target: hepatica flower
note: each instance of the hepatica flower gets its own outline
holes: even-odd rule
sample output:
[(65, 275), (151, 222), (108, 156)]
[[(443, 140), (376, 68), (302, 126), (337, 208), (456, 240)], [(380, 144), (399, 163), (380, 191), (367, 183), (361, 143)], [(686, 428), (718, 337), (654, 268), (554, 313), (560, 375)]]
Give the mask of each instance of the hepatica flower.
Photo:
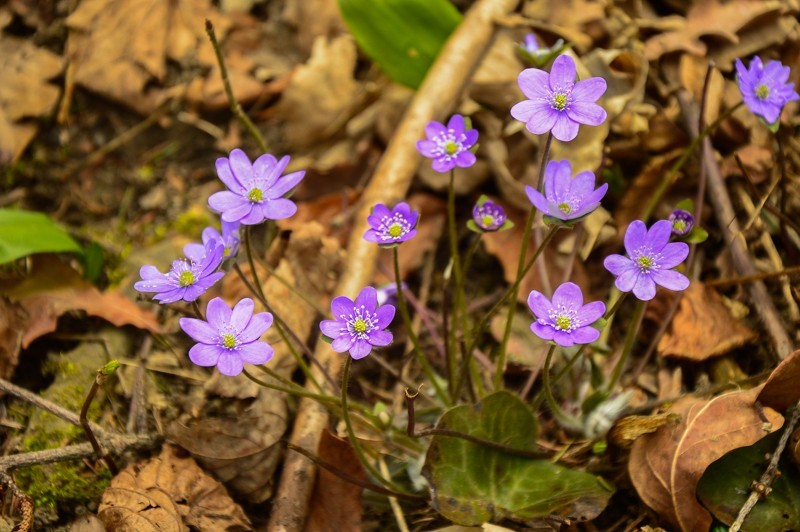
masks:
[(472, 220), (467, 222), (468, 228), (478, 233), (495, 232), (513, 227), (513, 223), (509, 221), (501, 205), (495, 203), (486, 196), (481, 196), (473, 208), (472, 215)]
[(242, 150), (234, 149), (228, 158), (219, 158), (216, 162), (216, 167), (219, 178), (224, 183), (228, 190), (212, 194), (209, 199), (209, 206), (220, 214), (224, 222), (239, 222), (245, 225), (255, 225), (267, 220), (278, 220), (288, 218), (296, 212), (297, 208), (293, 202), (284, 197), (303, 179), (305, 172), (301, 171), (281, 176), (291, 159), (286, 155), (278, 161), (273, 155), (266, 154), (261, 156), (252, 163)]
[(528, 298), (528, 306), (537, 318), (531, 325), (531, 331), (544, 340), (553, 341), (560, 346), (569, 347), (575, 344), (585, 344), (593, 342), (599, 338), (599, 331), (590, 325), (602, 317), (605, 311), (605, 304), (599, 301), (592, 302), (584, 305), (582, 291), (576, 284), (568, 282), (559, 286), (555, 291), (552, 298), (552, 302), (541, 293), (535, 290), (531, 292)]
[(192, 362), (200, 366), (216, 366), (220, 373), (231, 377), (241, 373), (245, 363), (258, 365), (266, 363), (273, 357), (274, 349), (267, 343), (259, 339), (272, 326), (273, 316), (267, 312), (253, 314), (254, 304), (250, 298), (241, 299), (232, 309), (218, 296), (208, 303), (206, 313), (207, 321), (191, 318), (181, 318), (179, 322), (182, 329), (198, 343), (189, 350), (189, 356)]
[(222, 230), (221, 234), (215, 227), (208, 227), (203, 230), (202, 235), (202, 244), (196, 243), (187, 244), (184, 248), (184, 253), (192, 260), (196, 260), (205, 253), (205, 246), (212, 241), (216, 241), (224, 245), (223, 257), (227, 259), (236, 256), (240, 245), (239, 232), (240, 223), (222, 221)]
[(471, 167), (476, 161), (476, 157), (470, 150), (476, 143), (479, 135), (477, 130), (473, 129), (465, 130), (465, 121), (462, 115), (453, 115), (446, 126), (433, 120), (424, 128), (428, 140), (418, 140), (417, 149), (423, 156), (433, 159), (432, 168), (438, 172), (447, 172), (456, 167)]
[(737, 58), (735, 63), (739, 87), (745, 103), (753, 113), (762, 117), (769, 125), (778, 122), (782, 108), (786, 103), (800, 99), (794, 88), (794, 83), (787, 83), (790, 73), (790, 68), (777, 61), (769, 61), (765, 68), (760, 58), (756, 56), (751, 60), (749, 68), (745, 68), (741, 60)]
[(688, 211), (681, 209), (675, 209), (669, 216), (668, 220), (671, 224), (672, 233), (677, 236), (685, 236), (692, 230), (695, 221), (693, 215)]
[(689, 246), (683, 242), (669, 242), (672, 226), (670, 221), (664, 219), (654, 223), (648, 231), (643, 221), (637, 219), (628, 226), (624, 239), (624, 244), (628, 257), (616, 254), (606, 257), (604, 264), (605, 268), (616, 276), (615, 286), (622, 292), (633, 292), (638, 299), (645, 301), (652, 299), (656, 292), (656, 284), (671, 290), (678, 291), (686, 289), (691, 283), (686, 276), (672, 269), (685, 260), (689, 252)]
[(589, 214), (598, 207), (608, 188), (608, 184), (603, 184), (595, 190), (595, 175), (589, 171), (580, 172), (573, 179), (571, 164), (568, 160), (550, 161), (545, 168), (544, 184), (545, 194), (543, 195), (531, 186), (525, 186), (526, 193), (531, 203), (545, 215), (565, 222), (576, 220)]
[(393, 339), (393, 334), (385, 329), (391, 322), (395, 314), (395, 307), (389, 304), (378, 306), (377, 292), (375, 288), (368, 286), (362, 289), (354, 302), (345, 296), (335, 297), (331, 304), (331, 309), (334, 319), (321, 321), (320, 328), (323, 334), (332, 340), (331, 346), (337, 353), (349, 352), (353, 359), (357, 360), (366, 357), (372, 350), (374, 346), (378, 347), (389, 345)]
[(518, 49), (524, 60), (537, 66), (543, 66), (564, 47), (564, 43), (563, 39), (559, 39), (551, 48), (540, 46), (534, 34), (531, 33), (526, 35), (523, 42), (518, 45)]
[(370, 242), (375, 242), (384, 247), (390, 247), (406, 241), (414, 237), (417, 232), (415, 228), (419, 219), (419, 211), (412, 211), (408, 203), (400, 202), (391, 211), (384, 204), (376, 204), (367, 219), (371, 228), (364, 233), (363, 238)]
[(580, 124), (595, 126), (600, 125), (606, 118), (606, 112), (601, 106), (595, 103), (606, 91), (607, 86), (604, 78), (594, 77), (576, 82), (576, 70), (574, 61), (569, 55), (561, 55), (554, 61), (550, 73), (539, 69), (526, 69), (521, 72), (518, 78), (519, 87), (528, 99), (518, 103), (512, 107), (511, 114), (515, 119), (525, 122), (527, 129), (534, 134), (543, 134), (551, 130), (554, 137), (561, 141), (571, 141), (577, 136)]
[(171, 269), (168, 273), (161, 273), (154, 265), (146, 265), (141, 267), (140, 272), (141, 280), (134, 284), (134, 288), (141, 292), (157, 292), (153, 299), (163, 304), (184, 300), (188, 302), (194, 301), (220, 279), (224, 276), (224, 272), (217, 272), (223, 258), (224, 246), (216, 240), (211, 240), (204, 246), (202, 254), (192, 253), (187, 258), (173, 261)]

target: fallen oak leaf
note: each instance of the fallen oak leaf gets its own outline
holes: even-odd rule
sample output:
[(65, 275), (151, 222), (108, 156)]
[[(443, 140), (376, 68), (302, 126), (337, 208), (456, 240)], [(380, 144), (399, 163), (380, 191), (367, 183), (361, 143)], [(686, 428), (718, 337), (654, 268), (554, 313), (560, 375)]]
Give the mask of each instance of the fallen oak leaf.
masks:
[(769, 376), (757, 398), (762, 405), (767, 406), (779, 411), (784, 412), (800, 400), (800, 367), (800, 350), (796, 350), (780, 362)]
[(696, 487), (705, 469), (714, 461), (734, 449), (751, 445), (782, 426), (784, 417), (770, 408), (765, 408), (760, 415), (753, 404), (761, 388), (727, 393), (708, 400), (690, 396), (678, 400), (669, 411), (683, 417), (679, 426), (663, 426), (653, 433), (644, 435), (635, 441), (631, 451), (628, 469), (633, 484), (641, 499), (675, 528), (688, 532), (707, 532), (712, 522), (711, 514), (697, 502)]

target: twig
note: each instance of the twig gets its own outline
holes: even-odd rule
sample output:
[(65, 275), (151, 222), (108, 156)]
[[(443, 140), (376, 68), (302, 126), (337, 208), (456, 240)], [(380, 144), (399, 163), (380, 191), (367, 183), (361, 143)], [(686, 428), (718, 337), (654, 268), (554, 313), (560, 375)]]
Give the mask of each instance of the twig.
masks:
[(792, 266), (778, 271), (753, 274), (754, 275), (734, 277), (727, 279), (723, 279), (708, 281), (705, 285), (716, 287), (752, 283), (758, 281), (786, 276), (795, 276), (800, 275), (800, 266)]
[[(353, 296), (372, 279), (378, 252), (378, 247), (360, 238), (369, 227), (366, 221), (374, 204), (395, 201), (406, 194), (420, 162), (420, 156), (416, 150), (416, 142), (421, 136), (427, 123), (434, 119), (441, 119), (455, 105), (468, 81), (491, 43), (495, 32), (495, 20), (513, 10), (518, 5), (519, 0), (479, 0), (470, 9), (459, 26), (450, 37), (416, 93), (362, 196), (360, 208), (355, 217), (347, 252), (348, 260), (334, 293)], [(313, 464), (295, 455), (288, 455), (273, 505), (268, 529), (275, 531), (294, 531), (303, 529), (315, 477)], [(317, 448), (322, 430), (330, 423), (327, 411), (312, 401), (301, 399), (291, 439), (292, 443), (313, 452)], [(329, 345), (318, 341), (315, 355), (330, 374), (340, 372), (343, 357), (332, 352)]]
[[(22, 467), (54, 463), (91, 457), (96, 453), (91, 443), (86, 442), (65, 447), (10, 455), (0, 458), (0, 474)], [(121, 454), (129, 450), (142, 450), (154, 448), (161, 442), (161, 436), (155, 435), (113, 435), (101, 439), (104, 447), (112, 454)]]
[(268, 151), (268, 146), (264, 138), (242, 108), (235, 96), (231, 85), (229, 79), (222, 52), (216, 37), (213, 25), (210, 20), (206, 19), (205, 23), (206, 27), (206, 32), (216, 55), (223, 83), (230, 105), (232, 111), (243, 124), (259, 145), (259, 147), (264, 154)]
[[(77, 426), (81, 426), (80, 416), (25, 389), (15, 385), (3, 379), (0, 379), (0, 391), (9, 393), (38, 407), (64, 420)], [(106, 431), (96, 424), (89, 422), (89, 425), (94, 433), (103, 438), (107, 437)]]
[(729, 529), (729, 532), (738, 532), (743, 524), (747, 516), (761, 498), (768, 496), (771, 491), (771, 485), (775, 479), (779, 475), (778, 466), (779, 461), (789, 439), (794, 430), (794, 428), (800, 418), (800, 402), (794, 406), (792, 415), (784, 431), (765, 471), (758, 480), (753, 482), (750, 494), (740, 511), (736, 519)]
[(146, 429), (146, 362), (152, 348), (153, 336), (148, 334), (144, 338), (137, 354), (137, 358), (138, 364), (135, 370), (134, 382), (131, 394), (130, 409), (126, 427), (127, 433), (139, 433)]
[(12, 512), (18, 503), (22, 518), (21, 522), (13, 528), (13, 532), (28, 532), (33, 530), (34, 516), (34, 504), (32, 498), (21, 490), (16, 484), (12, 477), (4, 473), (0, 472), (0, 492), (10, 491), (14, 499), (12, 506)]
[(92, 385), (82, 406), (79, 418), (81, 426), (97, 456), (103, 460), (111, 472), (115, 475), (119, 472), (119, 470), (112, 458), (102, 449), (89, 424), (88, 417), (89, 410), (98, 390), (105, 382), (108, 376), (112, 375), (120, 365), (118, 361), (112, 360), (102, 368), (98, 370)]
[[(697, 193), (694, 204), (694, 217), (698, 225), (701, 224), (702, 216), (702, 211), (705, 197), (707, 178), (707, 174), (705, 165), (700, 165), (698, 177)], [(715, 64), (713, 60), (709, 60), (706, 74), (701, 95), (700, 106), (698, 117), (698, 131), (703, 132), (705, 129), (705, 114), (707, 103), (711, 77), (714, 70)], [(687, 272), (691, 272), (696, 254), (697, 243), (693, 243), (690, 247), (690, 253), (686, 263)], [(700, 149), (700, 155), (701, 161), (705, 156), (708, 146), (706, 143), (702, 143)], [(664, 321), (667, 323), (671, 322), (674, 312)]]
[[(759, 199), (758, 203), (759, 205), (763, 204), (764, 209), (781, 220), (788, 226), (795, 230), (800, 236), (800, 226), (796, 222), (776, 208), (768, 202), (763, 202)], [(734, 153), (734, 158), (745, 179), (753, 198), (758, 198), (760, 194), (752, 178), (746, 169), (738, 153)]]
[[(746, 276), (758, 274), (746, 246), (741, 239), (736, 237), (741, 231), (728, 193), (718, 165), (710, 148), (710, 141), (707, 137), (702, 141), (709, 144), (702, 162), (707, 168), (708, 178), (709, 198), (713, 205), (719, 227), (725, 234), (724, 240), (728, 242), (733, 262), (738, 274)], [(793, 345), (783, 325), (780, 315), (775, 308), (763, 282), (758, 281), (749, 285), (748, 289), (754, 309), (759, 315), (772, 342), (774, 350), (781, 360), (793, 352)], [(682, 110), (687, 120), (689, 133), (693, 137), (698, 137), (696, 126), (696, 105), (682, 89), (678, 95)]]

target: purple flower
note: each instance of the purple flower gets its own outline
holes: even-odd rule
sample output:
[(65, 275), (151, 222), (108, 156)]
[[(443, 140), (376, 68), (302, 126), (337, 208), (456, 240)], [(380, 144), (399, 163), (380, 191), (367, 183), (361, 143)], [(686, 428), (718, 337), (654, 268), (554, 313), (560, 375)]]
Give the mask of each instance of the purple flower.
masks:
[(528, 298), (528, 306), (537, 318), (531, 325), (531, 331), (544, 340), (553, 341), (560, 346), (569, 347), (575, 344), (585, 344), (593, 342), (599, 338), (599, 331), (590, 325), (602, 317), (605, 311), (605, 304), (599, 301), (583, 304), (583, 297), (580, 287), (573, 283), (568, 282), (559, 286), (553, 294), (552, 303), (541, 293), (535, 290), (531, 292)]
[(554, 137), (561, 141), (570, 141), (577, 136), (580, 124), (596, 126), (601, 124), (607, 117), (605, 110), (595, 102), (603, 95), (607, 88), (605, 80), (599, 77), (593, 77), (576, 83), (576, 70), (574, 61), (569, 55), (561, 55), (554, 61), (550, 73), (537, 69), (526, 69), (521, 72), (518, 78), (519, 87), (528, 99), (518, 103), (512, 107), (511, 114), (515, 119), (525, 122), (528, 130), (535, 134), (541, 134), (551, 131)]
[(195, 243), (187, 244), (184, 248), (184, 253), (192, 260), (196, 260), (205, 253), (205, 246), (208, 242), (216, 240), (224, 246), (223, 258), (230, 258), (235, 257), (238, 252), (240, 243), (239, 234), (240, 222), (230, 222), (222, 221), (222, 234), (216, 228), (210, 227), (205, 228), (202, 233), (202, 240), (203, 244)]
[(495, 203), (483, 195), (473, 208), (472, 215), (472, 220), (477, 228), (482, 232), (495, 232), (501, 229), (507, 221), (507, 217), (501, 205)]
[(644, 222), (636, 219), (628, 226), (624, 239), (624, 245), (629, 257), (616, 254), (608, 256), (604, 261), (605, 268), (616, 276), (615, 286), (622, 292), (633, 292), (638, 299), (645, 301), (652, 299), (656, 292), (656, 284), (677, 292), (686, 289), (690, 283), (689, 279), (679, 272), (672, 270), (686, 258), (689, 252), (689, 246), (683, 242), (669, 242), (673, 224), (667, 220), (661, 220), (654, 223), (648, 231)]
[(245, 363), (257, 365), (266, 363), (273, 357), (274, 349), (260, 338), (272, 324), (273, 316), (267, 312), (253, 314), (254, 304), (250, 298), (241, 299), (232, 310), (221, 298), (217, 297), (208, 302), (206, 313), (207, 321), (191, 318), (180, 318), (179, 323), (184, 332), (198, 342), (189, 351), (189, 356), (192, 362), (199, 366), (216, 366), (221, 373), (228, 376), (234, 376), (241, 373)]
[(777, 61), (770, 61), (765, 68), (760, 58), (756, 56), (751, 61), (747, 70), (740, 59), (736, 59), (735, 65), (737, 71), (739, 88), (742, 94), (744, 102), (753, 113), (762, 117), (767, 123), (772, 124), (778, 121), (782, 108), (786, 103), (800, 99), (798, 95), (794, 90), (794, 83), (787, 83), (790, 73), (790, 68)]
[[(377, 301), (378, 305), (383, 305), (387, 303), (394, 304), (397, 298), (397, 286), (396, 282), (392, 282), (383, 285), (377, 288)], [(407, 283), (401, 281), (401, 285), (404, 292), (408, 289)]]
[(337, 353), (349, 352), (353, 359), (357, 360), (366, 357), (372, 350), (373, 346), (386, 346), (392, 342), (393, 336), (391, 332), (384, 330), (391, 322), (395, 314), (395, 307), (391, 305), (378, 306), (377, 293), (375, 288), (368, 286), (362, 289), (354, 302), (347, 297), (341, 296), (334, 298), (331, 304), (331, 311), (335, 320), (323, 320), (320, 324), (320, 328), (323, 334), (332, 340), (331, 346)]
[(692, 230), (695, 220), (692, 214), (685, 210), (681, 209), (675, 209), (669, 216), (668, 220), (671, 224), (671, 229), (673, 234), (679, 236), (685, 236)]
[(433, 159), (432, 168), (438, 172), (448, 172), (457, 166), (465, 168), (473, 165), (476, 161), (476, 157), (470, 150), (476, 143), (479, 135), (476, 129), (465, 130), (465, 122), (463, 116), (455, 114), (451, 117), (446, 127), (438, 122), (432, 121), (424, 128), (428, 140), (418, 140), (417, 145), (418, 151), (424, 156)]
[(173, 261), (171, 269), (167, 274), (161, 273), (154, 265), (145, 265), (141, 267), (140, 272), (141, 280), (134, 284), (134, 288), (141, 292), (157, 292), (153, 299), (163, 304), (175, 302), (182, 299), (188, 302), (194, 301), (220, 279), (224, 276), (224, 272), (217, 272), (223, 258), (224, 246), (216, 240), (211, 240), (204, 246), (202, 254), (196, 254), (190, 249), (191, 255), (186, 259), (181, 259)]
[(285, 156), (279, 161), (267, 154), (260, 156), (253, 164), (241, 149), (231, 151), (230, 158), (220, 158), (215, 162), (218, 176), (228, 189), (211, 195), (208, 202), (211, 208), (220, 213), (224, 222), (240, 222), (245, 225), (255, 225), (267, 220), (278, 220), (288, 218), (296, 212), (297, 208), (293, 202), (284, 197), (303, 179), (305, 172), (301, 171), (281, 176), (290, 161), (289, 156)]
[(415, 228), (419, 219), (419, 211), (412, 211), (408, 203), (400, 202), (391, 211), (384, 204), (376, 204), (367, 219), (371, 228), (364, 233), (363, 238), (368, 241), (377, 243), (381, 246), (390, 247), (406, 241), (414, 237), (417, 232)]
[(566, 221), (576, 220), (589, 214), (598, 207), (608, 188), (608, 184), (603, 184), (595, 190), (595, 175), (589, 171), (580, 172), (573, 179), (571, 164), (567, 159), (559, 161), (550, 161), (545, 168), (544, 184), (545, 194), (543, 195), (532, 187), (525, 186), (526, 193), (531, 203), (545, 215), (559, 220)]

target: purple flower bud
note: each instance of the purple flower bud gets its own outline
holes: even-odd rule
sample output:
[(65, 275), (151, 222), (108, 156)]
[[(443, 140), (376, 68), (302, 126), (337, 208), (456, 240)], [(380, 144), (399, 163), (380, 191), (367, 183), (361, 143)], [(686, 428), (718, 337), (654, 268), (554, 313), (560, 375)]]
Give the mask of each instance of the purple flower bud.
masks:
[(685, 242), (669, 242), (672, 231), (672, 223), (667, 220), (661, 220), (654, 223), (649, 230), (643, 221), (635, 220), (628, 226), (624, 239), (624, 244), (628, 257), (616, 254), (605, 257), (604, 267), (616, 277), (615, 286), (622, 292), (633, 292), (638, 299), (644, 301), (654, 299), (657, 284), (673, 291), (681, 291), (687, 288), (691, 282), (686, 276), (672, 269), (679, 265), (688, 256), (689, 248)]
[(242, 371), (245, 363), (257, 365), (266, 363), (273, 357), (274, 349), (260, 338), (272, 324), (273, 316), (267, 312), (253, 314), (254, 304), (250, 298), (241, 299), (232, 310), (221, 298), (217, 297), (208, 302), (206, 313), (207, 321), (193, 318), (181, 318), (179, 322), (182, 329), (198, 343), (190, 349), (189, 356), (192, 362), (200, 366), (216, 366), (220, 373), (229, 376), (239, 375)]
[(437, 121), (431, 121), (425, 128), (426, 140), (418, 140), (417, 149), (423, 156), (433, 159), (432, 168), (438, 172), (447, 172), (456, 167), (469, 167), (476, 163), (476, 157), (470, 150), (476, 143), (479, 135), (476, 129), (465, 130), (465, 121), (462, 115), (452, 115), (446, 127)]
[(394, 318), (395, 312), (395, 307), (391, 305), (378, 306), (378, 296), (375, 288), (368, 286), (361, 290), (355, 301), (343, 296), (335, 297), (331, 304), (331, 310), (334, 320), (323, 320), (320, 324), (320, 330), (327, 337), (332, 339), (331, 347), (334, 351), (341, 353), (349, 351), (352, 358), (357, 360), (365, 357), (371, 353), (373, 347), (389, 345), (393, 339), (392, 333), (385, 330)]
[(787, 83), (790, 73), (790, 68), (777, 61), (769, 61), (765, 68), (760, 58), (756, 56), (751, 61), (747, 70), (740, 59), (735, 60), (739, 87), (746, 105), (753, 113), (762, 117), (767, 123), (772, 124), (778, 121), (782, 108), (786, 103), (800, 99), (800, 97), (794, 89), (794, 83)]
[(553, 341), (560, 346), (569, 347), (575, 344), (587, 344), (599, 339), (599, 331), (590, 325), (602, 317), (605, 311), (605, 304), (597, 301), (584, 305), (582, 291), (576, 284), (568, 282), (559, 286), (555, 291), (552, 298), (552, 302), (541, 293), (535, 290), (531, 292), (528, 298), (528, 306), (537, 318), (531, 325), (531, 331), (544, 340)]
[(494, 232), (499, 230), (506, 221), (507, 217), (502, 207), (487, 198), (485, 201), (476, 203), (472, 211), (473, 220), (480, 229), (486, 232)]
[(577, 136), (580, 124), (596, 126), (605, 121), (607, 115), (605, 110), (595, 102), (606, 92), (607, 84), (603, 78), (594, 77), (576, 82), (576, 67), (573, 59), (567, 55), (562, 55), (555, 59), (550, 74), (543, 70), (532, 68), (523, 70), (518, 79), (518, 85), (528, 99), (518, 103), (512, 107), (511, 114), (515, 119), (525, 122), (528, 130), (535, 134), (543, 134), (552, 131), (553, 136), (560, 141), (571, 141)]
[(685, 236), (692, 230), (695, 221), (693, 215), (687, 211), (682, 209), (675, 209), (669, 216), (668, 220), (672, 225), (672, 234), (679, 236)]

